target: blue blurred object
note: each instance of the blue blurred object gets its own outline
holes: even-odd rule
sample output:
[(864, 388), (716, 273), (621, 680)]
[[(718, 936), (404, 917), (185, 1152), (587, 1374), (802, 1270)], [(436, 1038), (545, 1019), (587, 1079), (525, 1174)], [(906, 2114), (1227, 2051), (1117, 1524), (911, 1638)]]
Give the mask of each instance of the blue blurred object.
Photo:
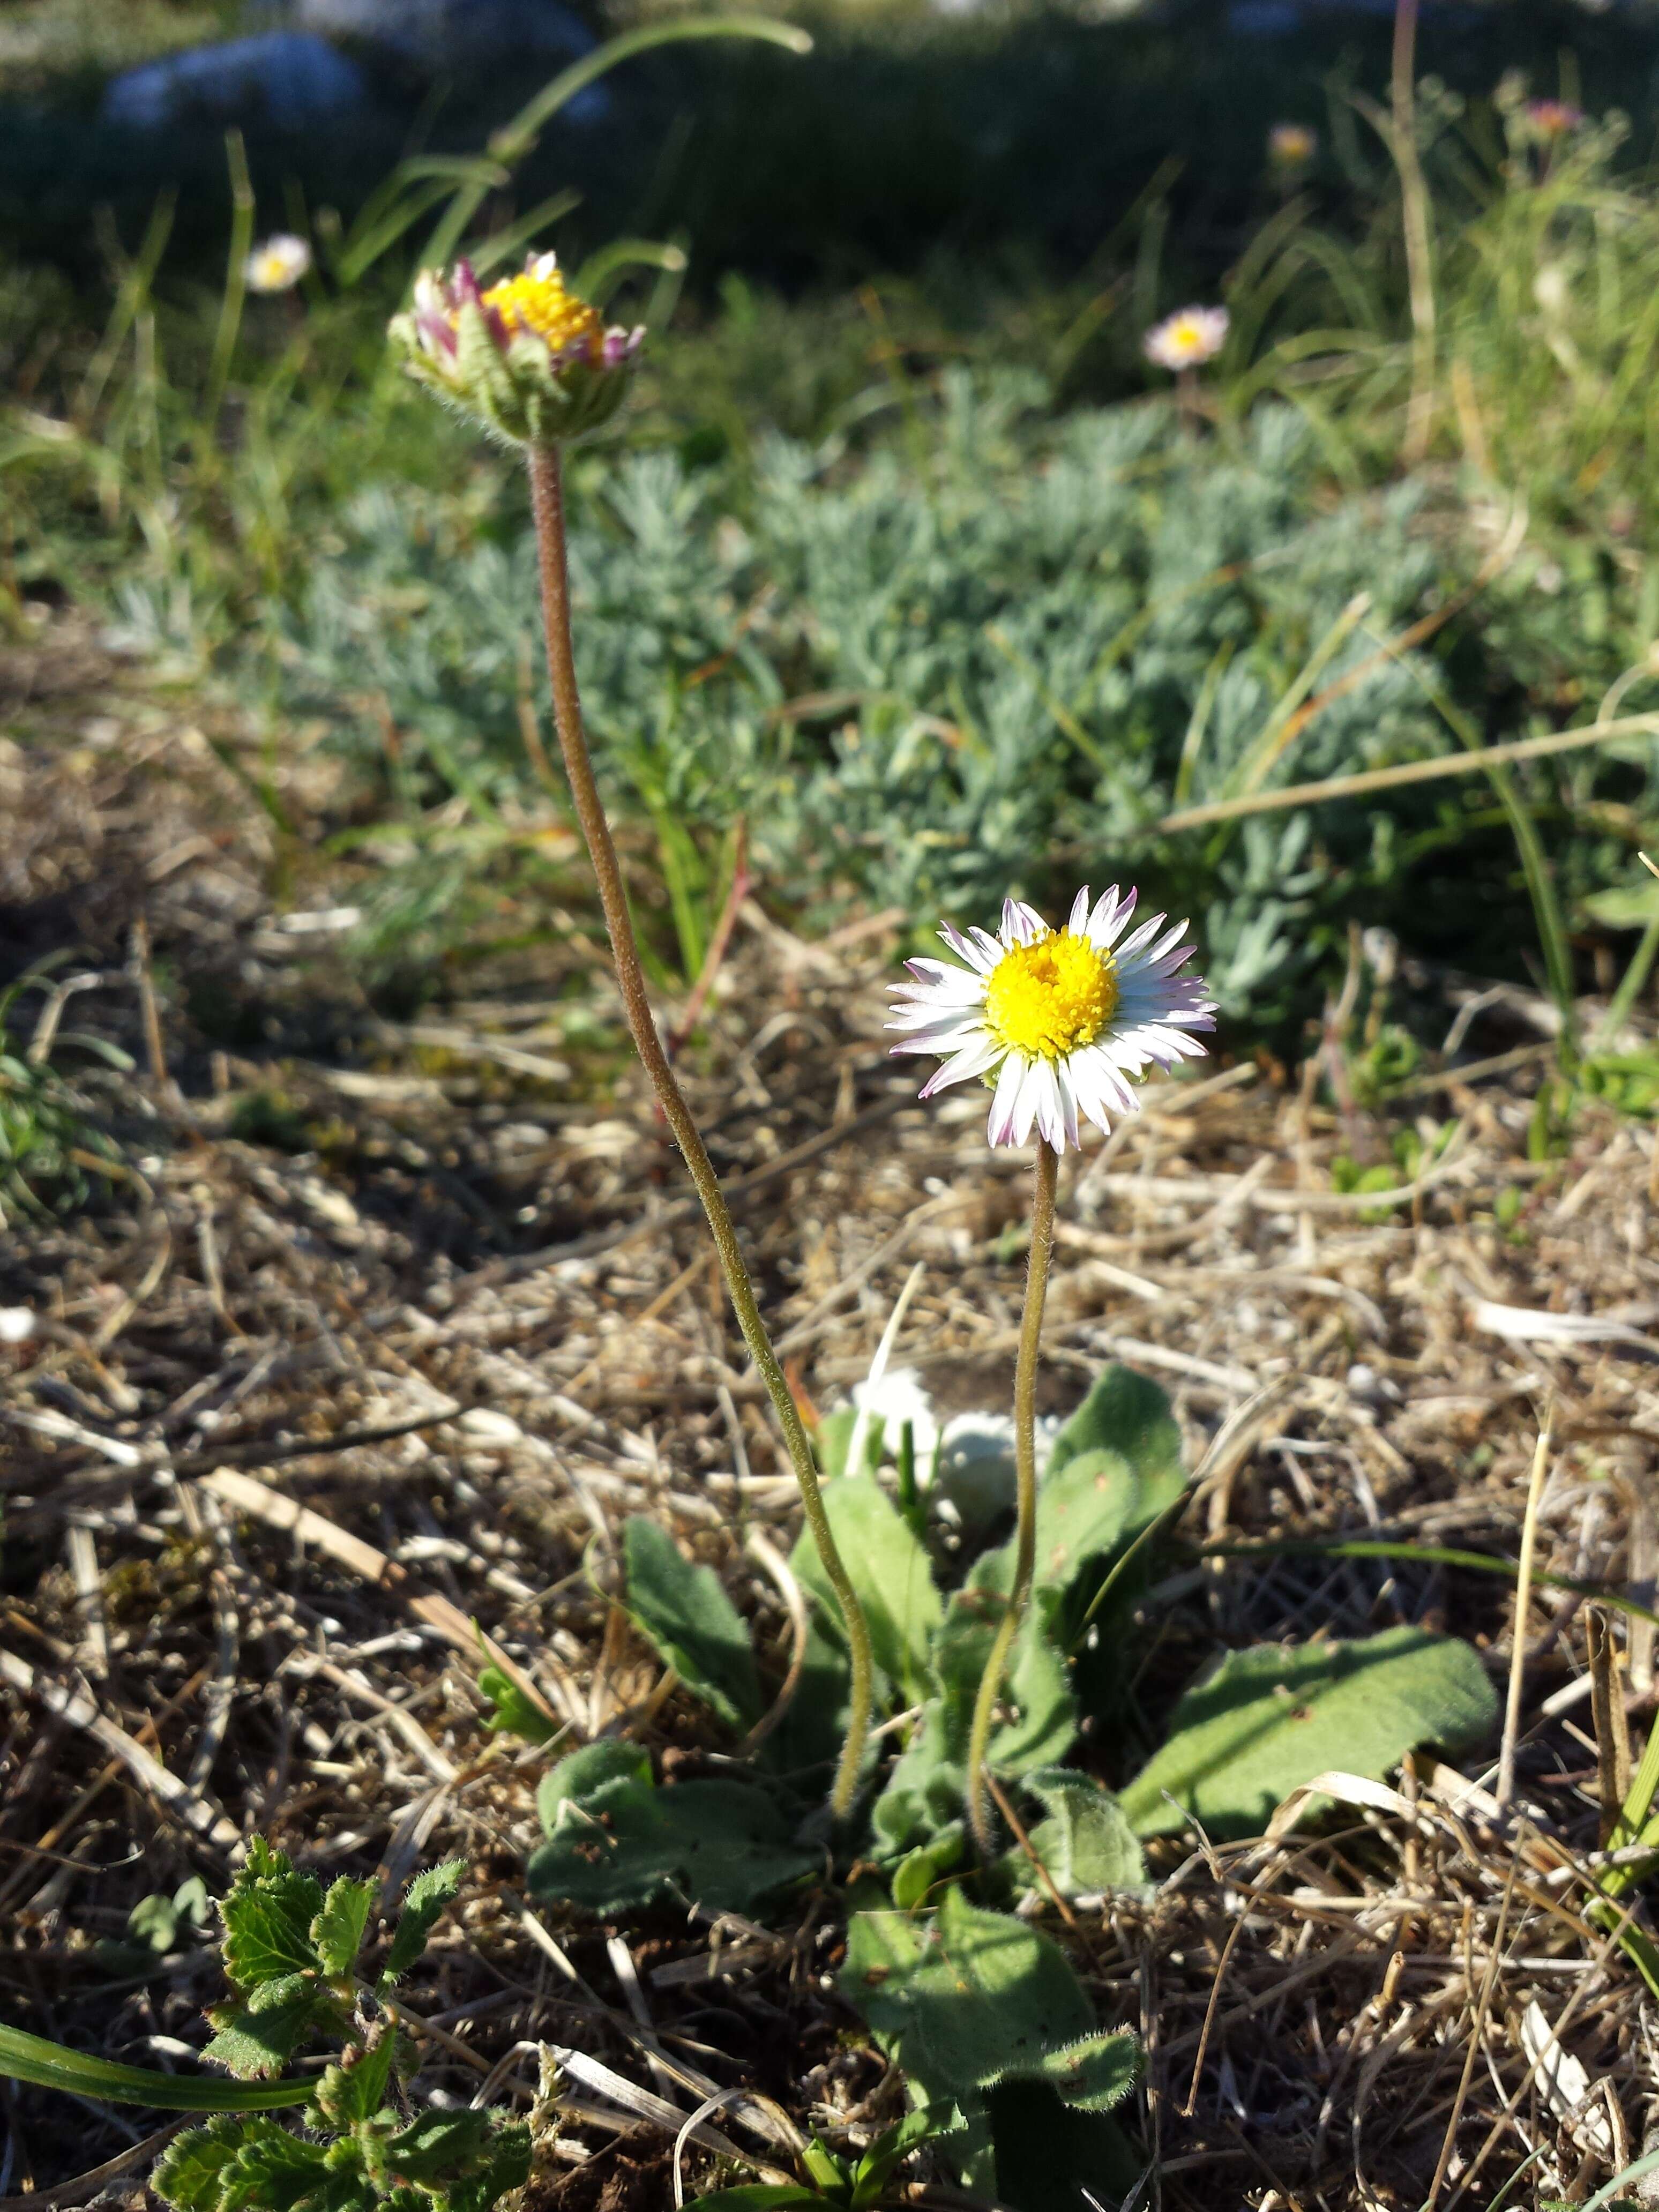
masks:
[[(599, 42), (582, 20), (558, 0), (288, 0), (285, 18), (295, 27), (411, 68), (428, 77), (471, 76), (527, 65), (549, 72), (583, 58)], [(562, 111), (567, 120), (597, 122), (610, 112), (609, 94), (591, 87)]]
[[(220, 123), (264, 121), (281, 129), (298, 129), (361, 105), (372, 96), (367, 68), (388, 64), (434, 82), (528, 70), (539, 77), (585, 58), (599, 43), (586, 24), (559, 0), (267, 0), (253, 18), (270, 27), (246, 38), (186, 49), (115, 76), (106, 89), (100, 120), (109, 125), (155, 131), (191, 116)], [(562, 112), (565, 120), (590, 125), (608, 118), (611, 103), (608, 89), (593, 85), (577, 95)]]
[(368, 96), (367, 81), (358, 66), (320, 36), (301, 31), (274, 31), (248, 38), (189, 49), (119, 74), (106, 88), (99, 119), (106, 125), (151, 131), (193, 115), (222, 122), (261, 118), (282, 129), (297, 129), (360, 104)]

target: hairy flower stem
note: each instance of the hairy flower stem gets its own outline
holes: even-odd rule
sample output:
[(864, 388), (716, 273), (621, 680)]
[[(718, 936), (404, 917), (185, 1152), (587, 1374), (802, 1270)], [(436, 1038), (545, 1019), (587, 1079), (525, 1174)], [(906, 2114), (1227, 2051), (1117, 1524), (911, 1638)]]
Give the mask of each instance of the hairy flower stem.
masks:
[(833, 1785), (831, 1808), (837, 1820), (848, 1814), (856, 1791), (871, 1717), (873, 1662), (866, 1614), (833, 1539), (805, 1431), (760, 1313), (732, 1219), (712, 1163), (660, 1039), (648, 999), (620, 868), (586, 743), (572, 647), (560, 458), (557, 447), (531, 447), (528, 459), (547, 650), (557, 732), (576, 815), (594, 869), (628, 1025), (666, 1121), (685, 1160), (707, 1217), (742, 1336), (776, 1413), (817, 1550), (841, 1607), (852, 1666), (848, 1733)]
[(1006, 1666), (1028, 1602), (1035, 1567), (1036, 1495), (1035, 1422), (1036, 1373), (1044, 1307), (1053, 1247), (1059, 1155), (1047, 1140), (1038, 1140), (1028, 1274), (1017, 1363), (1014, 1411), (1018, 1523), (1014, 1582), (979, 1686), (971, 1723), (967, 1759), (969, 1814), (975, 1844), (982, 1858), (988, 1858), (994, 1848), (987, 1783), (987, 1758), (992, 1723)]

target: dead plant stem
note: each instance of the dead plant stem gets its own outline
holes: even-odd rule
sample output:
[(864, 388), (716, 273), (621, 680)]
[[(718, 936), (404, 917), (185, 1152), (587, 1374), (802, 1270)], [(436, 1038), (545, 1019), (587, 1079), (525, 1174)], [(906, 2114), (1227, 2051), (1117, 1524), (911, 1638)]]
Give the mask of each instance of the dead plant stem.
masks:
[(841, 1607), (852, 1662), (848, 1724), (832, 1791), (831, 1808), (838, 1819), (848, 1814), (855, 1794), (871, 1715), (872, 1666), (868, 1626), (858, 1596), (835, 1543), (804, 1425), (761, 1316), (731, 1212), (693, 1115), (673, 1073), (650, 1006), (621, 871), (586, 743), (572, 644), (560, 455), (556, 447), (530, 448), (528, 464), (539, 565), (544, 628), (556, 723), (575, 813), (594, 869), (628, 1025), (667, 1124), (679, 1146), (708, 1222), (741, 1334), (777, 1416), (817, 1550)]

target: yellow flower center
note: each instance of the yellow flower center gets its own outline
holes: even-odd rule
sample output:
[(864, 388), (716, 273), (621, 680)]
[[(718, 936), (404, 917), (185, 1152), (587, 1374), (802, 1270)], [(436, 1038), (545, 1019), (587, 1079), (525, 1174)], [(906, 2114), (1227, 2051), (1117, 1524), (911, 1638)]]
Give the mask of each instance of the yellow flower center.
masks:
[(985, 1021), (1000, 1043), (1030, 1059), (1057, 1060), (1092, 1042), (1112, 1018), (1119, 1000), (1118, 982), (1111, 954), (1097, 950), (1086, 938), (1066, 932), (1051, 932), (1040, 939), (1009, 950), (991, 972), (985, 1000)]
[(1169, 343), (1172, 350), (1182, 354), (1193, 354), (1203, 350), (1206, 343), (1206, 335), (1197, 323), (1189, 319), (1180, 319), (1172, 325), (1168, 333)]
[(520, 329), (539, 337), (556, 352), (579, 340), (586, 340), (591, 352), (603, 343), (604, 319), (594, 307), (567, 290), (562, 274), (555, 268), (544, 273), (533, 268), (489, 287), (482, 295), (484, 305), (499, 312), (511, 333)]

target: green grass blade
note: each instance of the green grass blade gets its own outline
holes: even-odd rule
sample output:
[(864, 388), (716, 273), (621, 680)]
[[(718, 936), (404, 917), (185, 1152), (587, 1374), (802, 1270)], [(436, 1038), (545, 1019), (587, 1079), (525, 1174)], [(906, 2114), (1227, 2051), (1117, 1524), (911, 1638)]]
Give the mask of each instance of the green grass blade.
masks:
[(136, 2105), (167, 2111), (250, 2112), (296, 2106), (309, 2101), (316, 2085), (312, 2080), (295, 2080), (254, 2086), (209, 2076), (175, 2076), (100, 2059), (13, 2028), (0, 2026), (0, 2075), (95, 2100)]

